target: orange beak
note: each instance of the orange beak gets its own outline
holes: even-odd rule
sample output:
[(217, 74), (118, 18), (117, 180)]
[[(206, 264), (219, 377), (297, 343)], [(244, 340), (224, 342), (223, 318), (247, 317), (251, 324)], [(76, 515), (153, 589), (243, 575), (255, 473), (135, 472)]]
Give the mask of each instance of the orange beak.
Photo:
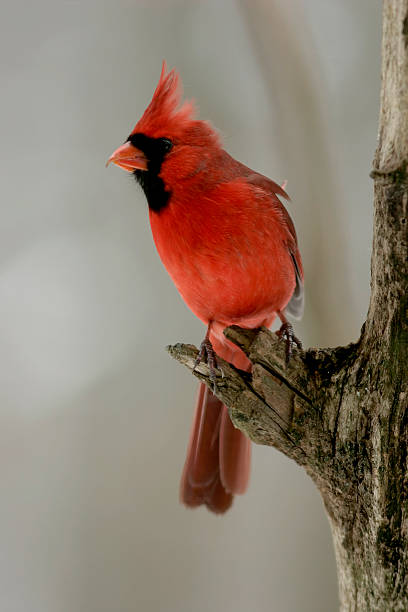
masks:
[(133, 172), (134, 169), (147, 170), (147, 159), (143, 152), (135, 147), (129, 142), (127, 142), (115, 150), (106, 163), (106, 167), (112, 162), (122, 168), (129, 172)]

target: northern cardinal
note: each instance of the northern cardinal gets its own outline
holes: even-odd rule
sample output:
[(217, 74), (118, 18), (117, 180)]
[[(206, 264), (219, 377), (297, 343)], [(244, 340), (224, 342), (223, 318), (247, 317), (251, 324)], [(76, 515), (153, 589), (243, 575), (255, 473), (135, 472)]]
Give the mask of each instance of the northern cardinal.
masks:
[[(207, 334), (201, 346), (198, 360), (206, 358), (215, 383), (216, 354), (241, 369), (250, 371), (250, 362), (242, 351), (225, 338), (223, 330), (232, 323), (245, 328), (270, 327), (277, 314), (283, 322), (278, 334), (286, 341), (288, 358), (294, 344), (301, 346), (286, 318), (287, 313), (299, 318), (303, 308), (303, 270), (293, 222), (277, 196), (288, 199), (286, 192), (275, 182), (252, 170), (233, 158), (222, 148), (218, 134), (209, 123), (196, 119), (192, 102), (181, 103), (182, 93), (180, 79), (175, 70), (168, 72), (164, 61), (159, 82), (149, 105), (125, 142), (112, 154), (107, 163), (112, 162), (133, 174), (146, 195), (153, 238), (162, 261), (187, 305), (207, 326)], [(234, 494), (242, 493), (247, 489), (250, 466), (250, 441), (232, 425), (227, 409), (206, 385), (200, 384), (194, 419), (180, 489), (180, 500), (190, 508), (204, 504), (214, 513), (223, 513), (230, 507)]]

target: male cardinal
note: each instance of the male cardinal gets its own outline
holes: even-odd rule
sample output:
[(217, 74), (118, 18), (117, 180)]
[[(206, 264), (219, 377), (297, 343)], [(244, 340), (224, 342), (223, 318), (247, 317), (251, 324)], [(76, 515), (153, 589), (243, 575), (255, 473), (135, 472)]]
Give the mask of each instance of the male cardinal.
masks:
[[(277, 314), (282, 322), (278, 335), (286, 341), (288, 359), (294, 343), (301, 346), (286, 318), (287, 313), (299, 318), (303, 308), (303, 271), (294, 225), (278, 196), (288, 199), (286, 192), (276, 183), (232, 158), (222, 147), (218, 135), (209, 123), (196, 119), (193, 104), (185, 101), (180, 107), (182, 94), (179, 76), (174, 69), (168, 73), (164, 62), (160, 78), (151, 102), (127, 139), (107, 160), (134, 174), (146, 195), (153, 238), (162, 261), (187, 305), (208, 327), (197, 361), (206, 358), (215, 383), (216, 354), (243, 370), (250, 370), (250, 362), (242, 351), (225, 338), (222, 330), (233, 324), (246, 328), (269, 327)], [(250, 442), (231, 422), (227, 409), (205, 385), (200, 383), (196, 407), (180, 489), (180, 500), (190, 508), (204, 504), (214, 513), (224, 513), (231, 505), (234, 494), (243, 493), (248, 485), (250, 462)]]

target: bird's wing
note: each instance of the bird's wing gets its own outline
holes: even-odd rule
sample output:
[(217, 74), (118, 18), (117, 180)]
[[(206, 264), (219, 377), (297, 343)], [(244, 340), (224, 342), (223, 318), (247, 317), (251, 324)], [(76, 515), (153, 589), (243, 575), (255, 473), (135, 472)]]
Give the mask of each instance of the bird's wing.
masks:
[(297, 257), (291, 253), (292, 260), (294, 265), (296, 278), (296, 284), (295, 289), (290, 300), (285, 309), (285, 312), (295, 319), (301, 319), (303, 314), (304, 308), (304, 293), (303, 272), (302, 268), (299, 268), (298, 261), (300, 262), (300, 257), (298, 249), (297, 252), (298, 257)]
[(281, 196), (288, 200), (290, 199), (286, 192), (276, 183), (270, 179), (260, 174), (254, 172), (245, 177), (246, 181), (250, 184), (265, 191), (270, 197), (272, 205), (280, 219), (285, 235), (285, 242), (291, 257), (293, 264), (296, 282), (295, 288), (291, 298), (286, 307), (284, 312), (296, 319), (302, 318), (304, 307), (304, 293), (303, 268), (300, 253), (298, 248), (296, 232), (292, 219), (286, 209), (277, 196)]

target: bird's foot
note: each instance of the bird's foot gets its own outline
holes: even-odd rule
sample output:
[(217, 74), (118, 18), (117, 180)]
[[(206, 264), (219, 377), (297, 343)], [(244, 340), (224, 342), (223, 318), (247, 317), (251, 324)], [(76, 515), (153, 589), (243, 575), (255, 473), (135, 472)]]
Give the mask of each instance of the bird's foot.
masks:
[[(217, 389), (216, 379), (217, 377), (216, 370), (218, 367), (216, 355), (211, 342), (207, 336), (202, 342), (200, 346), (199, 352), (196, 359), (194, 364), (193, 373), (195, 370), (202, 361), (206, 362), (209, 368), (209, 377), (212, 383), (213, 387), (213, 392), (216, 393)], [(222, 375), (223, 376), (222, 370), (220, 370)]]
[(280, 340), (284, 340), (286, 345), (286, 363), (289, 363), (290, 358), (292, 355), (294, 345), (302, 351), (302, 344), (300, 340), (295, 336), (293, 328), (291, 324), (287, 322), (283, 322), (280, 328), (276, 333)]

